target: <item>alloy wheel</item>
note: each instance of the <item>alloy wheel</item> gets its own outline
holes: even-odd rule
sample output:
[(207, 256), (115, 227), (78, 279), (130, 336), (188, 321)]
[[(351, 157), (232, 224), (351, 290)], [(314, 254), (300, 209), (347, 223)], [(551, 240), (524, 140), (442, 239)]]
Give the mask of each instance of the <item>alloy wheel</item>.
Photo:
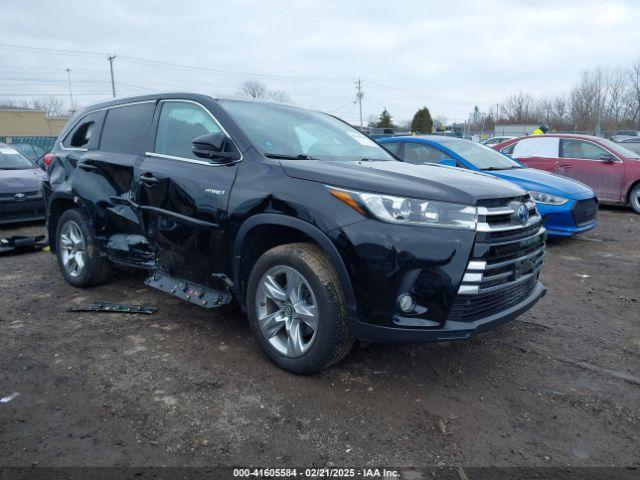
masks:
[(62, 227), (59, 242), (62, 263), (67, 273), (72, 277), (77, 277), (82, 274), (86, 263), (86, 254), (84, 237), (78, 224), (72, 220), (68, 220)]
[(267, 340), (279, 353), (288, 357), (298, 357), (307, 352), (315, 340), (319, 321), (319, 313), (316, 298), (308, 282), (301, 273), (292, 267), (281, 265), (269, 269), (260, 279), (256, 295), (256, 313), (261, 332)]

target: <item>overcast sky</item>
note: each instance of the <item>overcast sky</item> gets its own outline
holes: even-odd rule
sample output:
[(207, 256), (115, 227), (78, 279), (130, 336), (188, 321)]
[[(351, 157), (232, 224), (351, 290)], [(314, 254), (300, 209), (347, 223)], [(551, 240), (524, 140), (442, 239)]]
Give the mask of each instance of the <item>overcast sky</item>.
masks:
[[(365, 122), (386, 107), (397, 121), (409, 119), (420, 106), (427, 105), (434, 116), (443, 115), (450, 120), (465, 120), (475, 104), (487, 111), (509, 94), (520, 90), (538, 95), (567, 92), (585, 68), (625, 66), (640, 57), (640, 2), (619, 0), (505, 1), (334, 1), (330, 0), (134, 1), (114, 0), (96, 1), (2, 0), (2, 24), (0, 43), (50, 49), (64, 49), (105, 53), (97, 55), (55, 54), (0, 47), (0, 97), (58, 95), (68, 103), (66, 68), (70, 68), (74, 100), (83, 105), (111, 97), (107, 52), (117, 55), (114, 65), (118, 97), (153, 91), (193, 91), (217, 95), (233, 95), (244, 80), (259, 79), (271, 89), (287, 90), (294, 104), (334, 112), (354, 123), (358, 122), (354, 80), (363, 79)], [(128, 57), (199, 67), (187, 68), (145, 63)]]

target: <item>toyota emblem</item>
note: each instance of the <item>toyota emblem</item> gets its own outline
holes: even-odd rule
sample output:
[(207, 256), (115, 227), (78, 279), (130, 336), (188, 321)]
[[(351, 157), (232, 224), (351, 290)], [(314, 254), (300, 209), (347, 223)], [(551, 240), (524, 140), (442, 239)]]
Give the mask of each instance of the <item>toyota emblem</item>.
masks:
[(16, 193), (14, 196), (15, 200), (17, 201), (21, 201), (25, 200), (26, 196), (24, 193)]
[(518, 218), (520, 222), (522, 225), (526, 225), (529, 220), (529, 211), (525, 204), (521, 204), (518, 208), (517, 212)]

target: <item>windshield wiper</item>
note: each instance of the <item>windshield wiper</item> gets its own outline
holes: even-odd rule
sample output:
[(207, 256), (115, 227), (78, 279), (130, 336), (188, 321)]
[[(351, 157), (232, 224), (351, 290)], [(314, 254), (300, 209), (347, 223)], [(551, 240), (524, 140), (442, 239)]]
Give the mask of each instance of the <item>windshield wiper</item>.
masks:
[(317, 159), (308, 155), (304, 154), (292, 155), (273, 153), (265, 153), (264, 155), (269, 158), (277, 159), (300, 160), (317, 160)]

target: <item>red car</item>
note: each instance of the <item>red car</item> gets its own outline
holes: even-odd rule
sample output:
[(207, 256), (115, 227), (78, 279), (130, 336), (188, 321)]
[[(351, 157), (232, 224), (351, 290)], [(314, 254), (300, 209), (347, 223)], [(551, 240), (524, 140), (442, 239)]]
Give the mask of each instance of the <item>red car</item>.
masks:
[(500, 143), (492, 147), (530, 167), (555, 173), (580, 181), (593, 189), (596, 193), (600, 202), (606, 204), (629, 205), (640, 214), (640, 154), (626, 148), (609, 140), (594, 136), (570, 134), (549, 134), (515, 138)]

